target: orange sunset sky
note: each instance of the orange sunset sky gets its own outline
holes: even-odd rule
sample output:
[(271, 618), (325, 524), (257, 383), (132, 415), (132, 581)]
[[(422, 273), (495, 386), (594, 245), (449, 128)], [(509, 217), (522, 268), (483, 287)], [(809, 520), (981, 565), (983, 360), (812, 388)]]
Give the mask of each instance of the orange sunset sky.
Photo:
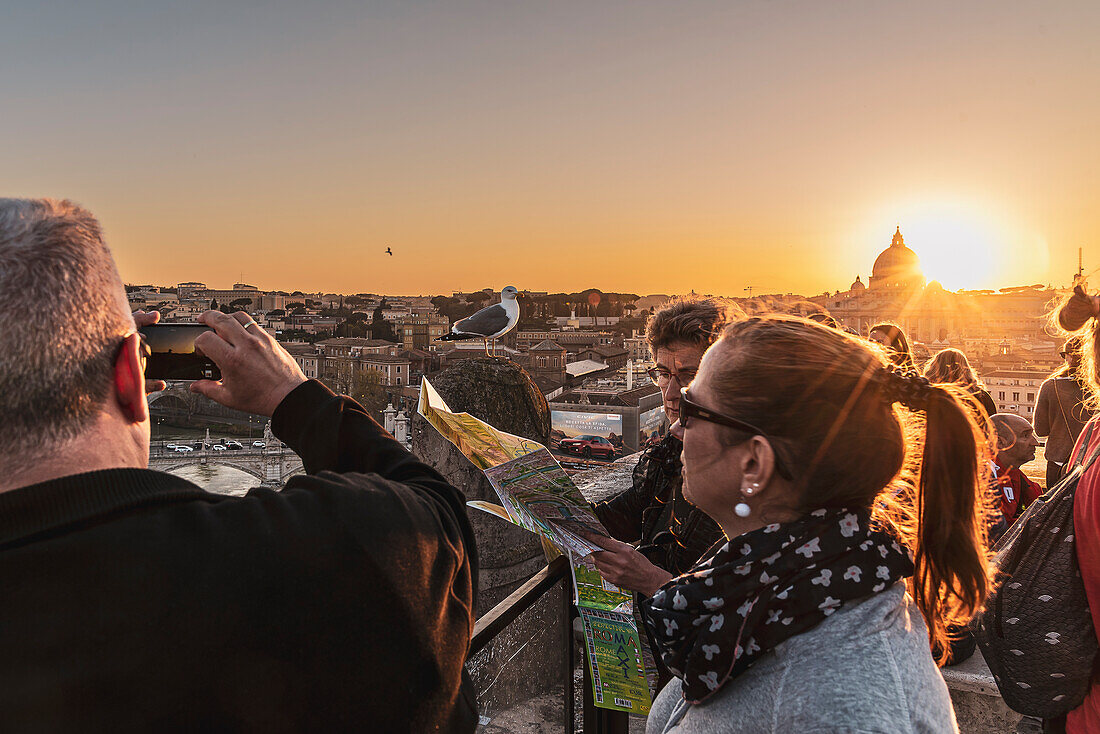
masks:
[(0, 194), (75, 198), (101, 216), (125, 281), (166, 285), (193, 279), (224, 288), (240, 278), (261, 288), (416, 294), (507, 285), (560, 292), (589, 287), (635, 292), (818, 292), (846, 288), (889, 243), (896, 224), (924, 262), (926, 275), (952, 289), (1069, 282), (1082, 246), (1087, 271), (1100, 266), (1100, 2), (993, 2), (188, 2), (33, 2), (5, 8), (0, 26)]

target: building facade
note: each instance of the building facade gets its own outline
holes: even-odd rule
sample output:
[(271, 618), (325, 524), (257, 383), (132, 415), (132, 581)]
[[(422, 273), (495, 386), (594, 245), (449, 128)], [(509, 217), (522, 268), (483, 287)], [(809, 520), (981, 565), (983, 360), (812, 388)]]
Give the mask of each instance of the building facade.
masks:
[(427, 351), (434, 349), (439, 349), (438, 339), (450, 331), (450, 323), (447, 317), (435, 314), (412, 314), (394, 320), (396, 333), (401, 339), (403, 348), (409, 350), (415, 349)]
[(566, 348), (568, 352), (575, 353), (580, 349), (615, 344), (620, 337), (613, 332), (603, 331), (569, 330), (517, 330), (513, 332), (516, 336), (516, 348), (522, 350), (528, 350), (533, 346), (545, 341), (550, 340)]
[(644, 336), (639, 336), (636, 331), (633, 336), (625, 339), (623, 345), (624, 349), (628, 351), (630, 359), (637, 363), (641, 363), (651, 361), (651, 356), (648, 342)]
[(312, 344), (301, 342), (279, 343), (293, 357), (307, 379), (319, 379), (321, 375), (320, 362), (322, 358), (317, 347)]
[(1045, 370), (1000, 370), (982, 376), (982, 380), (997, 406), (997, 411), (1003, 413), (1012, 413), (1022, 416), (1030, 422), (1034, 420), (1034, 413), (1040, 386), (1050, 376), (1050, 372)]

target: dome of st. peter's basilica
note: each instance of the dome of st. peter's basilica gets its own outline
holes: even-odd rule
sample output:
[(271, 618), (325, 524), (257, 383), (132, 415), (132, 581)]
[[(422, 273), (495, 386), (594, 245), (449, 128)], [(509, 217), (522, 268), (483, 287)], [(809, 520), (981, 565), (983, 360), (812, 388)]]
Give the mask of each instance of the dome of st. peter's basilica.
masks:
[(915, 252), (905, 245), (899, 227), (892, 239), (891, 245), (878, 256), (874, 263), (869, 284), (871, 288), (901, 288), (922, 286), (924, 281), (919, 258)]

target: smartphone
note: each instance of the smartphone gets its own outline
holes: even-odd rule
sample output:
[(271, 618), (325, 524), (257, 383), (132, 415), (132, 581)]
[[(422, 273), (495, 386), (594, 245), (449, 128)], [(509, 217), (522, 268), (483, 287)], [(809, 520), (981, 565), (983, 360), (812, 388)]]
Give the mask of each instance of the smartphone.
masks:
[(221, 379), (221, 374), (217, 365), (199, 349), (195, 345), (195, 340), (198, 335), (206, 331), (211, 331), (210, 327), (196, 323), (170, 323), (141, 327), (139, 330), (151, 352), (146, 365), (145, 375), (146, 379), (177, 380)]

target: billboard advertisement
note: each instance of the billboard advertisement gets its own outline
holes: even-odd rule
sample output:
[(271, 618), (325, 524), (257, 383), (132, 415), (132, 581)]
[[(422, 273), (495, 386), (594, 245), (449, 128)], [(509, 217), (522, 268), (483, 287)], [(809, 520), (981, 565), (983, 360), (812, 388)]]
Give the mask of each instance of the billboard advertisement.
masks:
[(611, 461), (624, 455), (623, 436), (623, 417), (618, 414), (587, 412), (576, 412), (552, 410), (551, 450), (555, 455), (565, 458), (574, 458), (599, 461)]
[(662, 405), (639, 414), (639, 421), (638, 449), (641, 450), (652, 444), (660, 441), (663, 436), (667, 433), (669, 425)]

